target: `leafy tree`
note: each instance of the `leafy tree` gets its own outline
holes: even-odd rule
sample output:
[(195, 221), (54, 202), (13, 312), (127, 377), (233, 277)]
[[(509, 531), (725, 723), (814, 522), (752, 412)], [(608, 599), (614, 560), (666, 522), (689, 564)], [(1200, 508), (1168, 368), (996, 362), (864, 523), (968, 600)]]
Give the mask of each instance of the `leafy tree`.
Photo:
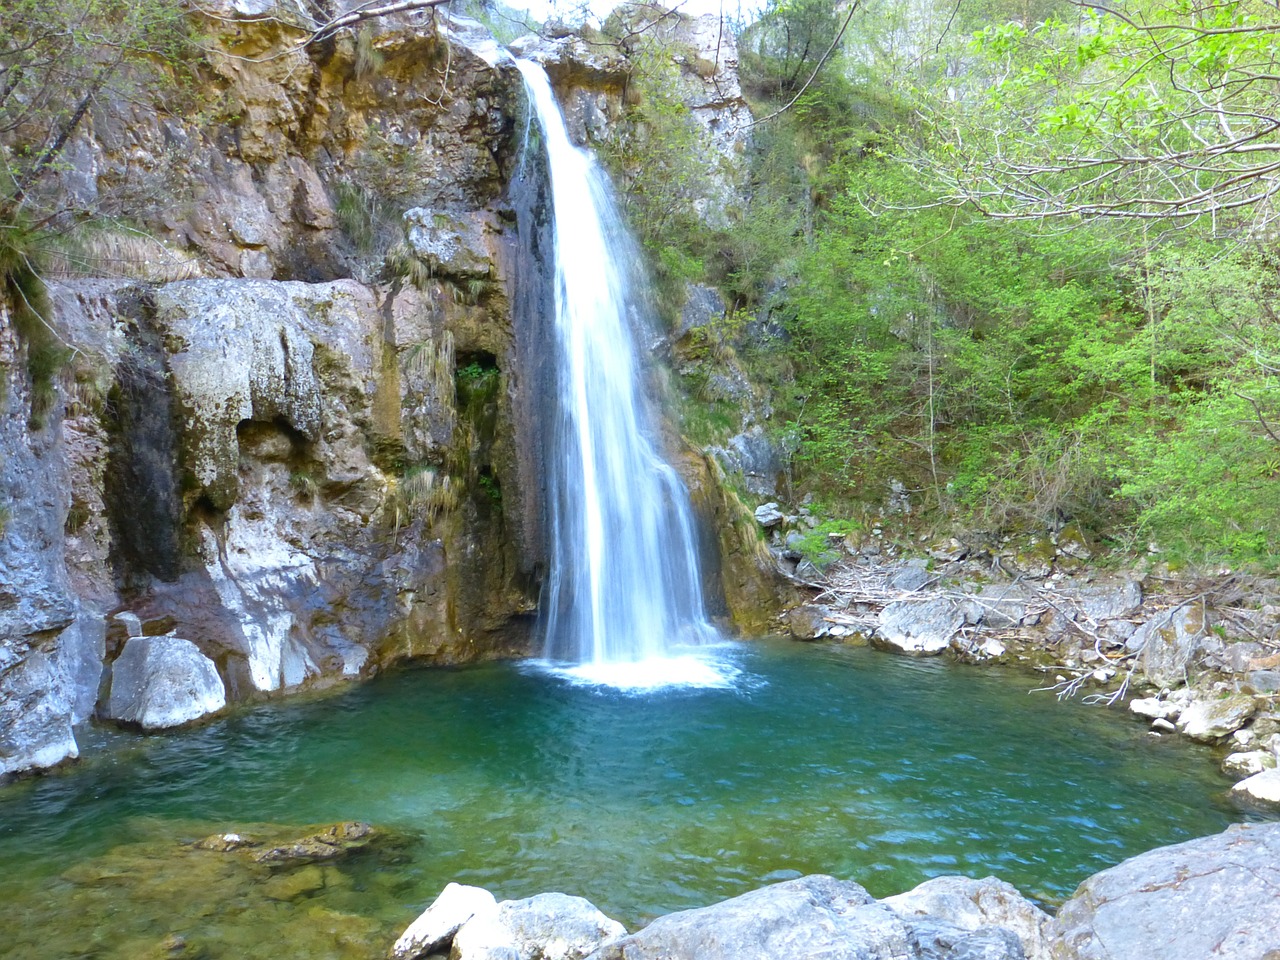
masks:
[(739, 40), (739, 51), (744, 81), (757, 95), (782, 98), (798, 91), (820, 64), (840, 28), (841, 18), (837, 12), (835, 0), (771, 0), (761, 17), (744, 30)]
[(1074, 16), (1053, 16), (1037, 24), (1013, 21), (987, 26), (975, 35), (976, 68), (955, 104), (936, 99), (932, 114), (943, 150), (905, 142), (903, 153), (915, 167), (942, 184), (946, 201), (971, 203), (988, 216), (1000, 218), (1115, 218), (1161, 222), (1209, 219), (1215, 228), (1258, 228), (1275, 216), (1273, 198), (1280, 184), (1280, 47), (1274, 40), (1280, 24), (1274, 4), (1263, 0), (1136, 0), (1121, 6), (1076, 2)]

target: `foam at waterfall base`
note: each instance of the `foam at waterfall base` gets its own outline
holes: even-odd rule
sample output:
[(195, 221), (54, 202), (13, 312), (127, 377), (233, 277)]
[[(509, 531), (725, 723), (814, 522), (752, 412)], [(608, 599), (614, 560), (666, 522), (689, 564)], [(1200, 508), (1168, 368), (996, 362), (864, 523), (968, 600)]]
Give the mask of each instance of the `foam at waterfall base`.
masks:
[(743, 671), (731, 661), (728, 644), (713, 648), (633, 661), (596, 662), (576, 664), (545, 660), (528, 661), (529, 667), (567, 681), (576, 686), (605, 687), (625, 692), (644, 693), (674, 688), (727, 689), (735, 687), (743, 677)]

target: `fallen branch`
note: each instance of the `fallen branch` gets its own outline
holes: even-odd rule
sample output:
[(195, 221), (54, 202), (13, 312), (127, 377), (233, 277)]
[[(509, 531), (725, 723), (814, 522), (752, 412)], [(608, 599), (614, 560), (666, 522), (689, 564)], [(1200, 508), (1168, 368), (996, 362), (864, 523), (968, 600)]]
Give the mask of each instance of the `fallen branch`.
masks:
[(353, 26), (362, 22), (402, 12), (409, 12), (432, 8), (443, 5), (450, 0), (394, 0), (394, 2), (377, 5), (367, 3), (333, 18), (315, 29), (310, 36), (298, 46), (305, 47), (324, 39), (341, 29)]

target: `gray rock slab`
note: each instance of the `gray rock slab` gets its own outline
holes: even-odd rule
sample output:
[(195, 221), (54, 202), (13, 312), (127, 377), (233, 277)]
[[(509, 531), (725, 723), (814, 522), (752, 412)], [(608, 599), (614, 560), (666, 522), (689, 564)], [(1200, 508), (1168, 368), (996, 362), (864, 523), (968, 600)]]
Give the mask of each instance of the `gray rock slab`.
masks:
[(452, 941), (451, 960), (581, 960), (608, 942), (623, 936), (627, 932), (621, 924), (607, 917), (585, 899), (558, 893), (544, 893), (523, 900), (503, 901), (493, 910), (482, 911), (462, 926)]
[(899, 601), (887, 604), (883, 609), (872, 642), (875, 646), (895, 652), (917, 656), (936, 655), (947, 649), (953, 636), (966, 624), (968, 617), (965, 605), (943, 598), (924, 601)]
[(1219, 700), (1197, 700), (1181, 712), (1177, 721), (1178, 730), (1190, 738), (1206, 742), (1212, 742), (1229, 735), (1244, 725), (1256, 711), (1257, 705), (1255, 700), (1248, 696), (1232, 696)]
[(222, 709), (226, 703), (225, 687), (214, 664), (190, 641), (172, 637), (135, 637), (127, 641), (123, 651), (113, 664), (111, 687), (104, 714), (108, 718), (140, 726), (146, 731), (180, 726)]
[(1053, 960), (1271, 960), (1280, 954), (1280, 823), (1235, 825), (1224, 833), (1150, 851), (1088, 878), (1062, 906), (1050, 927)]
[(1138, 653), (1138, 661), (1141, 672), (1155, 685), (1172, 687), (1186, 682), (1190, 670), (1204, 646), (1206, 618), (1203, 603), (1193, 601), (1161, 614), (1139, 627), (1126, 643), (1128, 650)]
[(988, 926), (970, 931), (950, 922), (929, 917), (903, 917), (884, 904), (878, 903), (858, 884), (816, 874), (769, 886), (712, 906), (660, 917), (643, 930), (602, 947), (589, 960), (882, 960), (1023, 960), (1025, 955), (1016, 935), (1010, 930)]
[(977, 931), (985, 927), (1001, 927), (1016, 935), (1028, 960), (1050, 960), (1047, 932), (1051, 917), (1028, 900), (1012, 885), (992, 877), (977, 879), (955, 876), (933, 878), (904, 893), (884, 899), (882, 903), (904, 918), (928, 918), (945, 921), (967, 931)]
[(413, 960), (450, 945), (459, 929), (479, 913), (496, 911), (497, 903), (492, 893), (482, 888), (450, 882), (420, 916), (407, 927), (388, 953), (390, 960)]

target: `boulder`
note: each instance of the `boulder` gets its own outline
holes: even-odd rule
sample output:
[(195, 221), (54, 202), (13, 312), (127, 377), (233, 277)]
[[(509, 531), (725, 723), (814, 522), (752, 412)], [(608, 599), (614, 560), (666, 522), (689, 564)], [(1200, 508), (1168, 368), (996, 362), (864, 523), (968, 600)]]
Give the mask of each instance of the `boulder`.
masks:
[(1025, 954), (1014, 932), (990, 925), (972, 931), (944, 920), (896, 913), (891, 907), (877, 902), (858, 884), (817, 874), (783, 882), (704, 908), (662, 916), (641, 931), (613, 942), (591, 955), (590, 960), (837, 960), (1020, 960)]
[(1147, 698), (1135, 698), (1129, 702), (1128, 707), (1131, 712), (1139, 716), (1154, 720), (1158, 719), (1168, 721), (1177, 719), (1183, 709), (1180, 704), (1154, 697)]
[(1280, 944), (1280, 898), (1271, 893), (1280, 887), (1280, 823), (1232, 826), (1224, 833), (1144, 853), (1087, 879), (1062, 906), (1050, 927), (1054, 960), (1206, 960), (1211, 957), (1238, 960), (1261, 960), (1275, 956)]
[(1256, 750), (1251, 751), (1231, 753), (1222, 760), (1222, 770), (1229, 775), (1241, 778), (1251, 777), (1269, 769), (1276, 768), (1276, 756), (1270, 750)]
[(980, 618), (981, 611), (968, 611), (966, 605), (943, 598), (924, 601), (899, 601), (887, 604), (881, 612), (880, 621), (872, 638), (872, 644), (880, 648), (900, 653), (919, 656), (936, 655), (947, 649), (953, 636), (967, 623)]
[(393, 960), (413, 960), (446, 947), (451, 943), (460, 928), (478, 914), (496, 910), (497, 902), (490, 892), (482, 888), (450, 882), (425, 911), (405, 930), (387, 954)]
[(813, 640), (829, 635), (831, 631), (831, 625), (827, 619), (829, 612), (827, 608), (816, 605), (804, 605), (788, 611), (787, 622), (791, 635), (797, 640)]
[(1182, 711), (1177, 720), (1177, 727), (1185, 735), (1193, 739), (1210, 742), (1229, 735), (1244, 725), (1256, 710), (1256, 700), (1247, 696), (1233, 696), (1218, 700), (1200, 700), (1192, 703)]
[(522, 900), (501, 902), (495, 909), (481, 911), (461, 926), (453, 940), (451, 960), (581, 960), (605, 944), (624, 935), (627, 931), (621, 924), (607, 917), (585, 899), (558, 893), (544, 893)]
[(1159, 686), (1177, 686), (1187, 681), (1189, 671), (1201, 651), (1206, 633), (1204, 604), (1194, 600), (1161, 614), (1139, 627), (1126, 642), (1127, 650), (1138, 653), (1138, 665), (1141, 672), (1153, 684)]
[(778, 526), (784, 522), (785, 516), (780, 510), (777, 502), (770, 502), (761, 505), (754, 510), (755, 521), (762, 527), (768, 529)]
[[(1280, 769), (1271, 768), (1264, 770), (1237, 783), (1231, 790), (1232, 798), (1246, 805), (1267, 809), (1280, 809)], [(1280, 934), (1277, 934), (1277, 946), (1280, 946)]]
[(933, 579), (928, 569), (928, 561), (923, 559), (913, 559), (902, 562), (901, 566), (889, 575), (889, 586), (896, 590), (910, 592), (921, 589)]
[(1020, 894), (1012, 885), (992, 877), (977, 880), (958, 876), (933, 878), (906, 892), (880, 901), (904, 918), (925, 917), (948, 922), (968, 931), (994, 926), (1006, 929), (1017, 935), (1028, 960), (1050, 960), (1047, 930), (1052, 918)]
[(1142, 584), (1132, 579), (1118, 585), (1105, 585), (1081, 588), (1078, 594), (1081, 607), (1085, 615), (1097, 622), (1128, 616), (1137, 612), (1141, 607), (1143, 600)]
[(166, 729), (192, 722), (222, 709), (226, 704), (225, 687), (214, 663), (190, 641), (173, 637), (133, 637), (126, 642), (123, 651), (113, 664), (110, 692), (104, 712), (105, 717), (151, 730)]

